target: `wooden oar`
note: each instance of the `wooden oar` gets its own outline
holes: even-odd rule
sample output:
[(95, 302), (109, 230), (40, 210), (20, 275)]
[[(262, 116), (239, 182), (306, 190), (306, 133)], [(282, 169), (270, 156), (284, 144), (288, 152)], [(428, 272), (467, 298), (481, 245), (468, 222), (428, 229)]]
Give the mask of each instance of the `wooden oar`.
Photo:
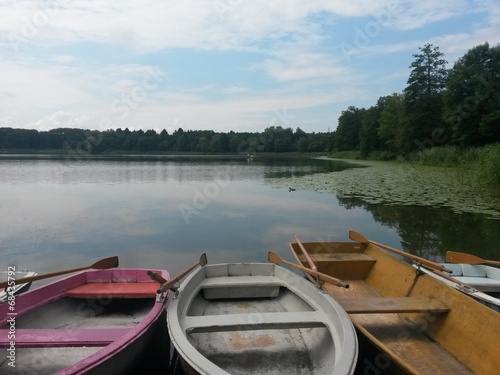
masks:
[(147, 271), (148, 277), (149, 275), (151, 279), (159, 283), (159, 284), (163, 284), (168, 282), (168, 280), (162, 277), (162, 276), (155, 272), (151, 271)]
[(302, 271), (308, 274), (313, 275), (319, 278), (324, 281), (340, 287), (349, 288), (349, 284), (346, 283), (338, 279), (320, 272), (311, 270), (311, 269), (301, 266), (289, 261), (283, 259), (276, 253), (272, 251), (268, 251), (268, 258), (269, 262), (276, 264), (282, 263)]
[(200, 257), (198, 262), (194, 264), (170, 280), (166, 282), (161, 285), (157, 292), (159, 294), (165, 292), (165, 290), (170, 289), (181, 279), (191, 272), (192, 270), (198, 266), (202, 266), (202, 267), (207, 264), (207, 258), (205, 253), (203, 253)]
[(303, 245), (300, 239), (297, 234), (295, 234), (295, 238), (297, 243), (309, 266), (313, 271), (317, 271), (317, 268), (313, 261), (310, 257), (307, 251)]
[(26, 277), (14, 280), (7, 281), (0, 283), (0, 288), (4, 288), (8, 285), (11, 286), (13, 281), (15, 285), (18, 284), (36, 281), (48, 278), (66, 274), (84, 270), (89, 269), (107, 269), (117, 267), (119, 263), (119, 258), (116, 256), (100, 260), (89, 266), (85, 267), (76, 268), (63, 271), (59, 271), (50, 273), (37, 275), (29, 277)]
[(500, 261), (486, 260), (474, 255), (460, 252), (447, 251), (446, 256), (446, 260), (453, 263), (474, 264), (483, 264), (500, 265)]
[(351, 230), (349, 232), (349, 238), (354, 241), (362, 243), (370, 243), (374, 245), (385, 249), (395, 253), (412, 260), (428, 267), (432, 268), (449, 273), (452, 273), (452, 271), (441, 265), (437, 263), (428, 260), (405, 252), (374, 241), (369, 240), (361, 234), (355, 231)]
[(455, 278), (454, 278), (443, 272), (435, 269), (433, 268), (425, 267), (427, 268), (432, 272), (437, 275), (443, 278), (460, 285), (463, 287), (470, 289), (474, 289), (474, 288), (462, 282)]

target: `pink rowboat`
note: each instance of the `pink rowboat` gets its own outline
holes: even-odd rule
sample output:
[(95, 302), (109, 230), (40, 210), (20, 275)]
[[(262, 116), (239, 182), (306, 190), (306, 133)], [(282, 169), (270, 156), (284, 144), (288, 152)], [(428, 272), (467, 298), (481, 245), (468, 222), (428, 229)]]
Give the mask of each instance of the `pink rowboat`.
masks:
[[(141, 357), (162, 355), (158, 343), (168, 342), (168, 334), (166, 330), (166, 319), (165, 302), (168, 292), (163, 295), (157, 295), (158, 283), (151, 280), (145, 269), (106, 269), (85, 271), (40, 287), (17, 296), (14, 305), (0, 304), (0, 346), (6, 355), (0, 362), (0, 374), (15, 374), (26, 373), (67, 375), (72, 374), (115, 374), (128, 373)], [(165, 270), (153, 270), (161, 277), (168, 280), (170, 275)], [(142, 368), (147, 367), (147, 363), (141, 363)]]

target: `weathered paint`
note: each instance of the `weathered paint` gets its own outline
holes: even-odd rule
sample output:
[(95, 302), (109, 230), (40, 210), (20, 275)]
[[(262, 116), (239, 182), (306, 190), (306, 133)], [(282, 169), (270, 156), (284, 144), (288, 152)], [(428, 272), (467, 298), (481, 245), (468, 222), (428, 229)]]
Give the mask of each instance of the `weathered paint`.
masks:
[[(351, 319), (360, 331), (364, 334), (393, 361), (409, 374), (497, 374), (500, 367), (500, 351), (497, 346), (500, 341), (500, 319), (499, 314), (429, 275), (423, 274), (417, 277), (415, 268), (371, 244), (363, 245), (356, 243), (303, 243), (313, 262), (316, 256), (323, 258), (325, 253), (360, 252), (377, 261), (363, 279), (353, 279), (348, 278), (349, 264), (344, 262), (344, 279), (350, 283), (350, 289), (338, 288), (325, 283), (324, 288), (335, 298), (358, 298), (388, 297), (405, 298), (422, 297), (434, 299), (448, 308), (449, 312), (436, 314), (430, 310), (414, 313), (352, 314)], [(297, 244), (291, 244), (291, 248), (297, 260), (306, 266), (300, 259), (300, 250)], [(330, 276), (338, 277), (337, 273)]]
[[(16, 299), (16, 328), (18, 348), (18, 369), (23, 370), (31, 369), (37, 373), (55, 373), (63, 375), (88, 373), (95, 374), (106, 374), (124, 371), (139, 355), (149, 339), (165, 325), (165, 310), (163, 302), (155, 302), (156, 296), (151, 290), (156, 290), (158, 285), (151, 282), (146, 270), (138, 269), (111, 269), (85, 271), (19, 295)], [(0, 347), (8, 347), (7, 335), (8, 305), (0, 304)], [(103, 315), (102, 311), (112, 303), (120, 303), (124, 302), (134, 306), (133, 313)], [(98, 284), (85, 288), (87, 292), (84, 299), (66, 296), (72, 289), (93, 283)], [(130, 287), (135, 294), (142, 294), (136, 302), (128, 296), (122, 297)], [(156, 270), (165, 279), (169, 278), (168, 271)], [(130, 285), (135, 283), (145, 283), (137, 288)], [(6, 373), (10, 368), (0, 368), (0, 372)]]
[(270, 374), (296, 373), (309, 374), (353, 374), (357, 355), (357, 341), (353, 326), (345, 312), (338, 303), (296, 274), (273, 264), (238, 263), (205, 266), (193, 273), (180, 285), (178, 298), (172, 296), (167, 307), (167, 319), (170, 337), (179, 354), (187, 374), (245, 374), (249, 373)]

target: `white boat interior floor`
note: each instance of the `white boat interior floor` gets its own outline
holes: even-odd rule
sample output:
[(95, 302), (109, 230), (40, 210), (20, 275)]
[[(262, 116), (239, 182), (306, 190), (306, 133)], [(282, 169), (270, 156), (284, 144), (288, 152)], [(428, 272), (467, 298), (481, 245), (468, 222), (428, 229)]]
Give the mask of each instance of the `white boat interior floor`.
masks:
[(228, 316), (242, 316), (241, 325), (248, 327), (244, 330), (238, 329), (219, 332), (192, 332), (187, 334), (188, 339), (204, 356), (229, 373), (234, 374), (262, 373), (271, 374), (318, 374), (317, 364), (322, 362), (310, 356), (319, 355), (324, 355), (326, 348), (333, 348), (333, 343), (330, 334), (325, 326), (302, 328), (276, 329), (260, 329), (252, 330), (251, 324), (258, 325), (266, 314), (313, 311), (314, 309), (287, 289), (282, 287), (279, 296), (274, 298), (236, 299), (238, 298), (212, 300), (203, 298), (203, 294), (199, 293), (193, 300), (187, 316), (200, 316), (200, 318), (214, 316)]

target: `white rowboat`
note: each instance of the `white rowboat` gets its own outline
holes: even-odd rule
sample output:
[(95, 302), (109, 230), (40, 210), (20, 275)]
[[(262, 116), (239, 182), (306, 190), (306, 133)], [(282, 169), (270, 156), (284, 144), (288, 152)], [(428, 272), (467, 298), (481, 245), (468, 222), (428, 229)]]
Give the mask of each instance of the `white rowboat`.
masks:
[(335, 300), (296, 274), (277, 265), (268, 263), (239, 263), (203, 266), (188, 276), (180, 286), (177, 295), (170, 297), (167, 308), (167, 322), (170, 338), (180, 357), (184, 371), (188, 374), (290, 374), (294, 373), (309, 374), (352, 374), (355, 368), (358, 350), (357, 339), (354, 328), (347, 314)]

